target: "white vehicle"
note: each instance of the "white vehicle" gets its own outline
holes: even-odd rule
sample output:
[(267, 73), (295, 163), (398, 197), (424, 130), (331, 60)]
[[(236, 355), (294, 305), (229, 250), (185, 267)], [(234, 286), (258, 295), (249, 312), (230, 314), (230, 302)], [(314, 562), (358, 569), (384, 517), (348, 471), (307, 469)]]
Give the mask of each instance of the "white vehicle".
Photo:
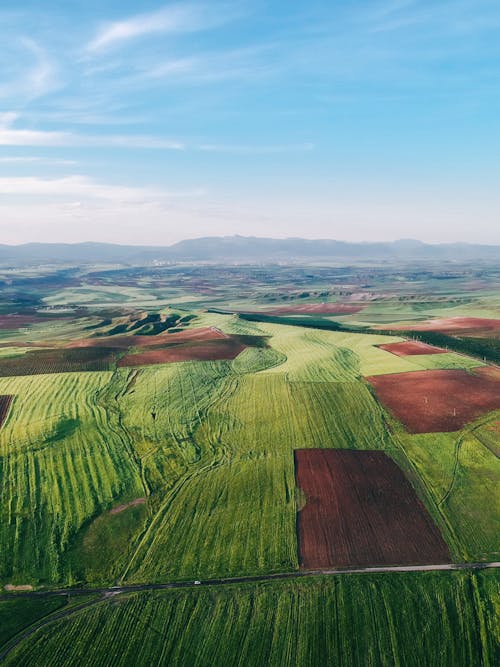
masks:
[(197, 580), (195, 580), (194, 583), (194, 585), (200, 585), (201, 583), (201, 581)]

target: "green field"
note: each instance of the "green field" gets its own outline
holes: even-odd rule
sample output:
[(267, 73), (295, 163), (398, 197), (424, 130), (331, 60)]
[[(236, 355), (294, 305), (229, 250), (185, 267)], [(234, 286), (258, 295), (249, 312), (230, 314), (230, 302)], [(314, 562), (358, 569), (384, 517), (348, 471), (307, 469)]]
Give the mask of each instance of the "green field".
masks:
[(281, 666), (334, 664), (342, 667), (391, 666), (418, 667), (429, 664), (444, 667), (495, 666), (498, 656), (498, 627), (491, 626), (492, 612), (499, 599), (499, 579), (492, 571), (476, 575), (461, 573), (437, 573), (317, 578), (302, 581), (210, 587), (206, 590), (175, 591), (163, 593), (142, 593), (100, 602), (90, 608), (47, 624), (9, 654), (5, 664), (42, 667), (56, 664), (73, 665), (173, 665), (207, 667), (214, 665), (258, 665)]

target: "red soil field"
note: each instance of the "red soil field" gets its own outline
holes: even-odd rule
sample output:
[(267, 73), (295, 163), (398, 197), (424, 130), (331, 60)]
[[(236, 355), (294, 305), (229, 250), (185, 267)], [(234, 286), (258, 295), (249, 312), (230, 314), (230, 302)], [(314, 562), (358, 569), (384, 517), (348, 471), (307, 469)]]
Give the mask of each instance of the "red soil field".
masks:
[(444, 349), (430, 345), (417, 341), (405, 341), (405, 342), (386, 344), (379, 345), (378, 347), (399, 357), (408, 356), (434, 354), (441, 354), (447, 352)]
[(9, 409), (13, 399), (13, 395), (0, 395), (0, 429), (7, 417)]
[(381, 328), (395, 330), (428, 331), (435, 331), (446, 334), (463, 333), (479, 336), (491, 335), (490, 336), (500, 335), (500, 319), (493, 319), (465, 317), (454, 317), (452, 318), (434, 319), (425, 321), (417, 324), (408, 324), (392, 326), (376, 327)]
[(377, 396), (382, 403), (406, 428), (410, 433), (449, 432), (458, 430), (481, 415), (500, 408), (500, 378), (495, 369), (485, 368), (475, 369), (473, 373), (462, 370), (444, 370), (422, 371), (375, 376), (365, 378), (375, 390)]
[(339, 303), (322, 303), (318, 304), (306, 304), (285, 306), (264, 312), (268, 314), (274, 314), (278, 315), (283, 314), (328, 314), (332, 315), (353, 314), (361, 311), (365, 306)]
[(200, 327), (179, 332), (171, 333), (165, 332), (154, 336), (134, 335), (122, 335), (85, 338), (72, 341), (65, 346), (66, 348), (89, 347), (107, 347), (111, 346), (124, 349), (131, 347), (147, 347), (170, 344), (177, 344), (191, 341), (202, 340), (228, 339), (227, 335), (215, 327)]
[(119, 367), (139, 366), (196, 360), (200, 361), (223, 360), (230, 360), (236, 358), (246, 347), (232, 338), (227, 338), (222, 340), (216, 340), (196, 341), (190, 344), (182, 344), (169, 347), (150, 349), (139, 353), (127, 355), (118, 362)]
[(392, 565), (418, 565), (451, 562), (449, 551), (438, 529), (411, 485), (395, 462), (382, 451), (318, 449), (295, 450), (295, 465), (297, 486), (306, 495), (306, 504), (298, 513), (297, 523), (300, 567), (307, 569), (318, 569), (334, 567), (362, 567)]

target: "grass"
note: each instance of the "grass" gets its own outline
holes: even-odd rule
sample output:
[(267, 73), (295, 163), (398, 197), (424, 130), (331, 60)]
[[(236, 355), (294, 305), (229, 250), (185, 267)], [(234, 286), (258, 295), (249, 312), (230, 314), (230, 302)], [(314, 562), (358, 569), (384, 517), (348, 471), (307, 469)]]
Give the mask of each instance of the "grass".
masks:
[(0, 648), (12, 637), (22, 630), (41, 618), (65, 606), (67, 602), (65, 597), (58, 596), (56, 597), (34, 598), (12, 597), (9, 599), (0, 599)]
[(47, 625), (19, 645), (8, 657), (5, 664), (41, 667), (54, 664), (75, 665), (173, 665), (200, 667), (216, 665), (280, 666), (336, 664), (340, 667), (378, 667), (435, 665), (441, 667), (492, 667), (496, 664), (498, 632), (492, 612), (499, 600), (499, 580), (496, 572), (473, 573), (441, 573), (345, 576), (285, 582), (272, 582), (167, 592), (134, 594), (97, 605)]

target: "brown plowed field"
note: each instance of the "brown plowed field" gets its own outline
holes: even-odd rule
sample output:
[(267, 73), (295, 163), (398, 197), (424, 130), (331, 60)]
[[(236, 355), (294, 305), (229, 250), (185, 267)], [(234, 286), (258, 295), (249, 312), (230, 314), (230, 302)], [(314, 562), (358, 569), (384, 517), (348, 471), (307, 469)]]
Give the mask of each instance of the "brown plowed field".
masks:
[(401, 357), (406, 356), (420, 355), (437, 354), (441, 354), (447, 352), (444, 349), (430, 345), (417, 341), (405, 341), (405, 342), (386, 344), (378, 345), (379, 348)]
[(422, 371), (375, 376), (366, 378), (375, 390), (377, 396), (382, 403), (411, 433), (444, 432), (456, 431), (483, 414), (500, 408), (500, 378), (495, 371), (485, 368), (475, 369), (473, 373), (462, 370), (444, 370)]
[(427, 320), (416, 324), (406, 324), (391, 326), (384, 325), (384, 327), (379, 326), (375, 328), (381, 328), (395, 330), (428, 331), (435, 331), (446, 334), (467, 334), (475, 336), (496, 336), (500, 335), (500, 319), (495, 319), (464, 317), (455, 317), (451, 318), (447, 318)]
[(450, 562), (449, 550), (438, 529), (407, 479), (394, 461), (381, 451), (318, 449), (295, 450), (296, 479), (298, 487), (306, 495), (306, 504), (298, 514), (297, 522), (300, 566), (307, 569), (317, 569), (333, 567), (361, 567), (389, 565), (432, 564)]
[(287, 314), (328, 314), (332, 315), (353, 314), (361, 311), (365, 306), (337, 303), (321, 303), (319, 304), (306, 304), (285, 306), (264, 312), (271, 314), (282, 315)]
[(122, 367), (139, 366), (196, 360), (201, 361), (224, 360), (230, 360), (236, 358), (246, 347), (230, 337), (225, 339), (201, 341), (188, 344), (181, 344), (170, 347), (151, 349), (138, 353), (125, 356), (119, 361), (118, 365)]
[(3, 424), (8, 414), (9, 409), (13, 399), (13, 395), (0, 395), (0, 429)]

